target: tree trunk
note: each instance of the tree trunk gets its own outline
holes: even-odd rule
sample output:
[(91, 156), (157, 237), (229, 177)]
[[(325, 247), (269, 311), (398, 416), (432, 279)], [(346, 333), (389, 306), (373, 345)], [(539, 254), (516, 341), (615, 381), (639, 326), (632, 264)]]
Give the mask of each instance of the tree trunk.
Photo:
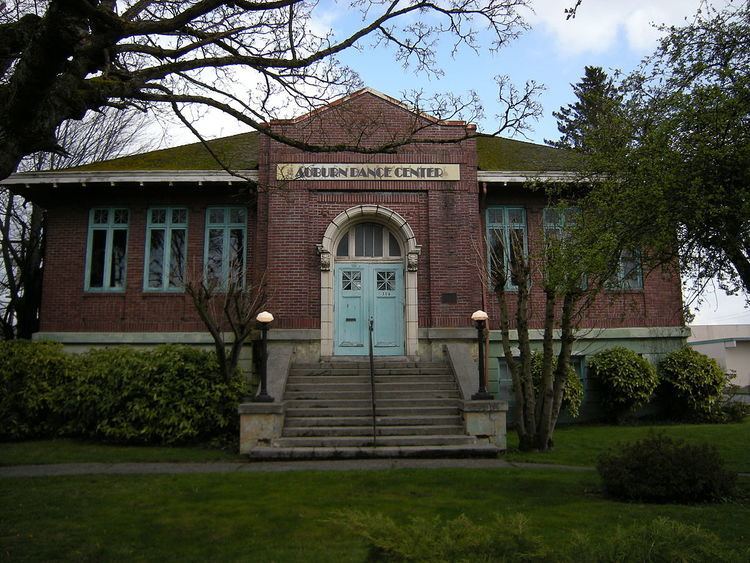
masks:
[(542, 376), (539, 391), (539, 398), (537, 406), (537, 423), (536, 448), (545, 452), (550, 446), (550, 439), (554, 427), (553, 416), (553, 410), (555, 383), (553, 369), (553, 344), (556, 297), (556, 293), (553, 288), (545, 287), (545, 317), (543, 347)]

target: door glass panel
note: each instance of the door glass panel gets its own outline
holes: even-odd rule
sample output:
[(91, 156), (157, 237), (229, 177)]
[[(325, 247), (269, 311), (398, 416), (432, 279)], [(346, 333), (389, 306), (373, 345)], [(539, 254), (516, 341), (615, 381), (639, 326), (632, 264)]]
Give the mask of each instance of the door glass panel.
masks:
[(395, 291), (395, 272), (377, 272), (377, 291)]
[(342, 289), (348, 291), (355, 291), (361, 289), (361, 271), (342, 271)]

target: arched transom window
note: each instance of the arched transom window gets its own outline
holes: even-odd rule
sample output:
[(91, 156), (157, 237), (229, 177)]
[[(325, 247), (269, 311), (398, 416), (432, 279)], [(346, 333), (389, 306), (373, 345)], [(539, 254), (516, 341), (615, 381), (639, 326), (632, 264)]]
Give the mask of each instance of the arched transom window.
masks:
[(377, 223), (367, 222), (354, 225), (345, 233), (339, 241), (336, 250), (336, 258), (398, 258), (402, 256), (401, 246), (395, 235), (382, 225)]

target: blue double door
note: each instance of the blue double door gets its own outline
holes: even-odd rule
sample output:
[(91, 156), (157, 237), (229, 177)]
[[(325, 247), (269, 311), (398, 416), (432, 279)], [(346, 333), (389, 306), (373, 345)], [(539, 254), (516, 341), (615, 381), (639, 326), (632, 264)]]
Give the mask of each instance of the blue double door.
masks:
[(334, 335), (335, 342), (334, 353), (338, 355), (369, 355), (369, 321), (373, 323), (373, 350), (375, 355), (404, 355), (404, 277), (402, 264), (387, 264), (344, 262), (337, 263), (335, 268)]

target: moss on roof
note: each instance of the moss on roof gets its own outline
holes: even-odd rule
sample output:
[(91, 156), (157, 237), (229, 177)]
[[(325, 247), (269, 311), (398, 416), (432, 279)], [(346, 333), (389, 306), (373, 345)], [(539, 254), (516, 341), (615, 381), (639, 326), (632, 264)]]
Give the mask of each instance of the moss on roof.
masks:
[[(222, 168), (203, 145), (201, 142), (186, 145), (143, 153), (90, 164), (75, 168), (74, 170), (89, 171), (170, 170), (221, 170)], [(228, 168), (236, 170), (252, 170), (258, 168), (258, 132), (254, 131), (246, 133), (211, 140), (207, 143), (215, 153)]]
[(499, 137), (487, 136), (479, 136), (477, 140), (478, 162), (478, 169), (485, 171), (561, 171), (573, 169), (577, 155), (573, 152), (554, 148), (548, 146)]
[[(478, 164), (480, 170), (515, 171), (554, 171), (571, 169), (575, 160), (575, 153), (542, 145), (499, 137), (479, 136), (477, 140)], [(186, 145), (153, 151), (85, 165), (72, 170), (91, 171), (180, 170), (222, 170), (220, 166), (200, 142)], [(229, 168), (237, 170), (252, 170), (258, 168), (258, 132), (249, 132), (208, 141), (209, 146)]]

